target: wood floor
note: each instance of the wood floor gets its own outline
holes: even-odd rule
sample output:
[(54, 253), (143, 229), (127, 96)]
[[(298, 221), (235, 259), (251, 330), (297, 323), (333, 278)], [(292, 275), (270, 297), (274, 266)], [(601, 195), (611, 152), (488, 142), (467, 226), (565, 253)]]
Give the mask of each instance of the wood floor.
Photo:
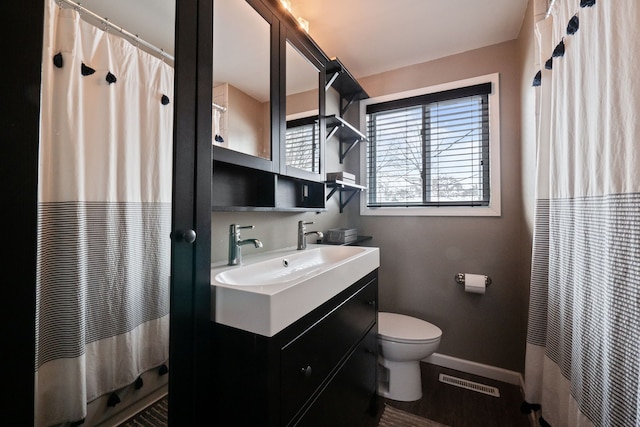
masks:
[[(529, 416), (521, 413), (520, 409), (523, 399), (519, 386), (514, 385), (477, 376), (427, 363), (421, 362), (423, 396), (421, 400), (414, 402), (401, 402), (378, 397), (376, 417), (367, 417), (367, 421), (364, 427), (376, 427), (386, 404), (402, 410), (446, 425), (450, 427), (531, 427)], [(500, 392), (499, 398), (439, 382), (439, 373), (445, 374), (498, 388)], [(166, 426), (166, 412), (165, 421), (158, 424), (134, 424), (145, 426)], [(130, 425), (125, 423), (120, 426)]]
[[(378, 397), (378, 409), (377, 420), (373, 421), (371, 427), (376, 424), (380, 417), (385, 404), (452, 427), (531, 427), (528, 415), (520, 413), (520, 406), (524, 400), (519, 386), (497, 381), (434, 365), (427, 363), (421, 362), (423, 396), (421, 400), (414, 402), (401, 402)], [(439, 382), (439, 373), (442, 373), (498, 388), (500, 392), (500, 397), (496, 397)]]

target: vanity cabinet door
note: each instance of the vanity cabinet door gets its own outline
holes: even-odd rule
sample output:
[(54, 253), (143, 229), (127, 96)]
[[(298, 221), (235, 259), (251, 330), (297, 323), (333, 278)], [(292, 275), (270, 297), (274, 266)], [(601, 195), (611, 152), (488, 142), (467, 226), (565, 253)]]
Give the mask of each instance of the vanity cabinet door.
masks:
[(374, 280), (362, 286), (359, 290), (315, 324), (282, 348), (281, 359), (282, 420), (286, 423), (300, 411), (307, 401), (334, 372), (358, 344), (376, 322), (376, 308), (377, 284)]
[(355, 350), (330, 381), (300, 419), (296, 421), (296, 426), (364, 426), (367, 418), (375, 414), (377, 355), (376, 351), (377, 327), (374, 325)]

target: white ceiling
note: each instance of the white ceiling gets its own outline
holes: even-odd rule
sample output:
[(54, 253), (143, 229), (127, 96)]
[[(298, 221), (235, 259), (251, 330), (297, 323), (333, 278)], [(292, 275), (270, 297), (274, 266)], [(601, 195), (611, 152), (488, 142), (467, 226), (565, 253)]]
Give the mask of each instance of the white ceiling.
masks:
[(522, 24), (528, 0), (291, 0), (293, 14), (309, 21), (309, 33), (329, 57), (338, 57), (356, 78), (370, 75), (467, 51), (517, 38)]
[[(528, 0), (291, 0), (292, 12), (310, 22), (310, 34), (329, 57), (338, 57), (355, 77), (361, 77), (498, 43), (516, 38), (521, 27)], [(173, 54), (174, 0), (83, 0), (82, 5), (167, 51)]]

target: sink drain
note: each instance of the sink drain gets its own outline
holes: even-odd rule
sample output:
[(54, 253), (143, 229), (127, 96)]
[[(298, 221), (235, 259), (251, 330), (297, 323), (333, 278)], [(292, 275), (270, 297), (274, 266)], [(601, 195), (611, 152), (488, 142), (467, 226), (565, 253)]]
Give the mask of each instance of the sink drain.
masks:
[(285, 268), (289, 266), (289, 261), (287, 259), (283, 259), (282, 263)]

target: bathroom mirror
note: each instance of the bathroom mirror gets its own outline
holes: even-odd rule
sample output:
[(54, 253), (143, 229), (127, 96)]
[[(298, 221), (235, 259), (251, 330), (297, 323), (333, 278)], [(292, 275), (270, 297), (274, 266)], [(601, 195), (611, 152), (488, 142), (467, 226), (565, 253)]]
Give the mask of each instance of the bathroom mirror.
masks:
[(270, 161), (273, 155), (271, 144), (271, 36), (272, 30), (268, 13), (260, 13), (246, 1), (230, 0), (215, 0), (214, 7), (213, 61), (212, 136), (214, 147), (220, 147)]
[(321, 65), (314, 60), (312, 55), (300, 53), (305, 48), (294, 39), (287, 39), (286, 46), (286, 127), (284, 153), (284, 162), (287, 175), (296, 175), (292, 168), (313, 174), (321, 174), (321, 162), (323, 151), (323, 146), (321, 137), (320, 108), (321, 103), (319, 90)]

